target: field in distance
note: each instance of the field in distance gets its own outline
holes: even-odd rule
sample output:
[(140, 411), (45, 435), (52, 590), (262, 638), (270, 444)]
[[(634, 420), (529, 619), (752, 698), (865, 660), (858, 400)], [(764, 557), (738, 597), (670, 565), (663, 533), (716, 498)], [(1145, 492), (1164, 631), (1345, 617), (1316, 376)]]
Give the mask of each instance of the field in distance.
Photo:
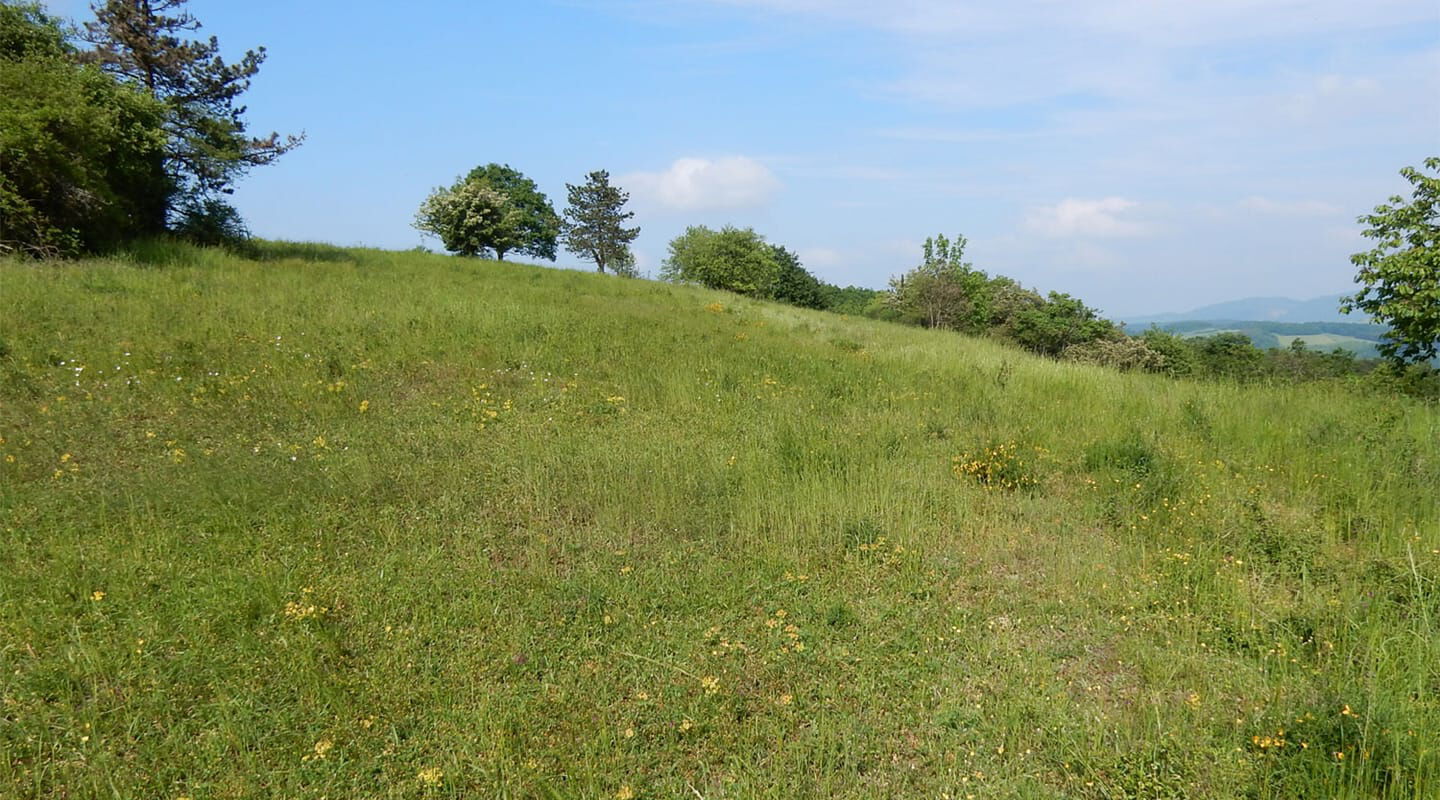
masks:
[(176, 246), (148, 246), (125, 258), (56, 264), (0, 263), (0, 796), (22, 798), (465, 797), (662, 798), (1428, 798), (1440, 793), (1440, 506), (1440, 410), (1406, 398), (1350, 393), (1327, 383), (1275, 386), (1190, 382), (1037, 359), (985, 340), (775, 305), (699, 289), (515, 264), (300, 244), (260, 243), (253, 259)]

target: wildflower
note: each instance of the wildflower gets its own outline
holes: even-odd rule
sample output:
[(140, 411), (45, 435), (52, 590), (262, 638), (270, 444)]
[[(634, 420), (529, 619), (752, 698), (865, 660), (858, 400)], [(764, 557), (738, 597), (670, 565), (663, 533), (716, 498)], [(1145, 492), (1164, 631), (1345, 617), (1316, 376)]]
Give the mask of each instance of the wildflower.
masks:
[(688, 731), (693, 728), (693, 722), (688, 718), (683, 720), (678, 727), (679, 731), (683, 733)]
[(103, 600), (106, 596), (106, 592), (100, 590), (96, 590), (91, 593), (90, 598), (93, 601), (98, 602)]
[(789, 694), (781, 694), (778, 699), (778, 703), (783, 706), (787, 706), (792, 704), (793, 700), (793, 696)]
[(1345, 704), (1341, 712), (1341, 716), (1346, 716), (1358, 718), (1359, 715), (1352, 710), (1348, 704)]
[(713, 695), (717, 693), (719, 689), (719, 680), (716, 676), (708, 675), (701, 679), (701, 683), (704, 689), (706, 695)]
[(320, 740), (315, 743), (312, 749), (312, 753), (308, 754), (302, 759), (303, 761), (322, 760), (326, 759), (330, 750), (333, 749), (334, 744), (332, 740), (326, 738)]
[(636, 733), (633, 727), (627, 727), (624, 732), (624, 738), (630, 739), (635, 737)]
[(627, 784), (621, 786), (615, 795), (616, 800), (633, 800), (635, 793), (633, 789)]
[(360, 414), (366, 413), (370, 407), (370, 403), (368, 399), (360, 401), (358, 408)]
[(437, 767), (429, 767), (420, 769), (417, 773), (417, 777), (421, 784), (428, 787), (438, 787), (442, 782), (444, 778), (444, 771)]

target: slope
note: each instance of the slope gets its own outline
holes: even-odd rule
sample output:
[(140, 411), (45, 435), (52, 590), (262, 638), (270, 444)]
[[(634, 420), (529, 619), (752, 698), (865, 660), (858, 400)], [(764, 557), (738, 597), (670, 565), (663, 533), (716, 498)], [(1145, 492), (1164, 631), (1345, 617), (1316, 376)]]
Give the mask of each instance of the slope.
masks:
[(253, 261), (204, 250), (152, 248), (132, 258), (63, 264), (0, 263), (0, 576), (0, 794), (25, 798), (208, 797), (1426, 797), (1437, 789), (1440, 526), (1440, 412), (1411, 402), (1317, 390), (1192, 384), (1038, 360), (981, 340), (754, 302), (721, 293), (575, 272), (412, 254), (269, 243)]

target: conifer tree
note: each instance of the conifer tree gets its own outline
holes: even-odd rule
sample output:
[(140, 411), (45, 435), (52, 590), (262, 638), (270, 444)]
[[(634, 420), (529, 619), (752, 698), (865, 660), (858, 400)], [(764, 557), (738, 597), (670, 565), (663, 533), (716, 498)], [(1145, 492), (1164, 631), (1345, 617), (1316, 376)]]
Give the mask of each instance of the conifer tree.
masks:
[(96, 19), (86, 23), (84, 38), (95, 48), (84, 56), (118, 79), (138, 87), (166, 105), (164, 128), (168, 139), (163, 156), (165, 170), (172, 183), (169, 194), (152, 202), (150, 226), (163, 229), (168, 214), (181, 206), (198, 204), (218, 193), (229, 194), (234, 181), (252, 167), (269, 164), (299, 144), (303, 138), (272, 133), (264, 137), (249, 137), (243, 117), (246, 109), (236, 101), (249, 87), (266, 55), (263, 47), (248, 51), (238, 61), (228, 64), (220, 58), (217, 38), (190, 41), (185, 35), (200, 30), (201, 23), (184, 8), (187, 0), (105, 0), (92, 6)]
[(568, 207), (564, 211), (564, 242), (569, 251), (595, 264), (602, 274), (608, 266), (618, 274), (629, 276), (634, 274), (634, 261), (628, 245), (639, 235), (640, 228), (626, 228), (623, 223), (634, 216), (633, 212), (621, 211), (628, 199), (628, 193), (610, 184), (608, 171), (598, 170), (589, 173), (584, 184), (578, 186), (567, 184)]

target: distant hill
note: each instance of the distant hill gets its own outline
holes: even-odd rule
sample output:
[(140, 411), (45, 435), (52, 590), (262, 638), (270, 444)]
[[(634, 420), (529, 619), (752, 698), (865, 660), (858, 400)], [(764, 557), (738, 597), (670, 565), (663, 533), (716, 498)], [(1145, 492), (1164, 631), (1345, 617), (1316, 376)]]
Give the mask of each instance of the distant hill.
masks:
[(1360, 323), (1369, 321), (1362, 316), (1341, 314), (1338, 309), (1342, 295), (1337, 294), (1302, 300), (1279, 297), (1254, 297), (1209, 305), (1186, 312), (1174, 312), (1128, 317), (1123, 320), (1129, 326), (1139, 325), (1147, 328), (1150, 323), (1162, 323), (1203, 320), (1212, 321), (1222, 320), (1300, 323), (1319, 322), (1337, 322)]
[(1126, 331), (1134, 336), (1153, 325), (1186, 338), (1209, 336), (1229, 332), (1239, 332), (1249, 337), (1255, 346), (1264, 349), (1289, 347), (1294, 339), (1301, 339), (1310, 349), (1325, 351), (1340, 348), (1351, 351), (1361, 358), (1375, 358), (1379, 356), (1377, 346), (1388, 330), (1385, 326), (1352, 322), (1315, 322), (1297, 323), (1258, 321), (1217, 320), (1186, 320), (1172, 322), (1132, 323), (1126, 325)]

